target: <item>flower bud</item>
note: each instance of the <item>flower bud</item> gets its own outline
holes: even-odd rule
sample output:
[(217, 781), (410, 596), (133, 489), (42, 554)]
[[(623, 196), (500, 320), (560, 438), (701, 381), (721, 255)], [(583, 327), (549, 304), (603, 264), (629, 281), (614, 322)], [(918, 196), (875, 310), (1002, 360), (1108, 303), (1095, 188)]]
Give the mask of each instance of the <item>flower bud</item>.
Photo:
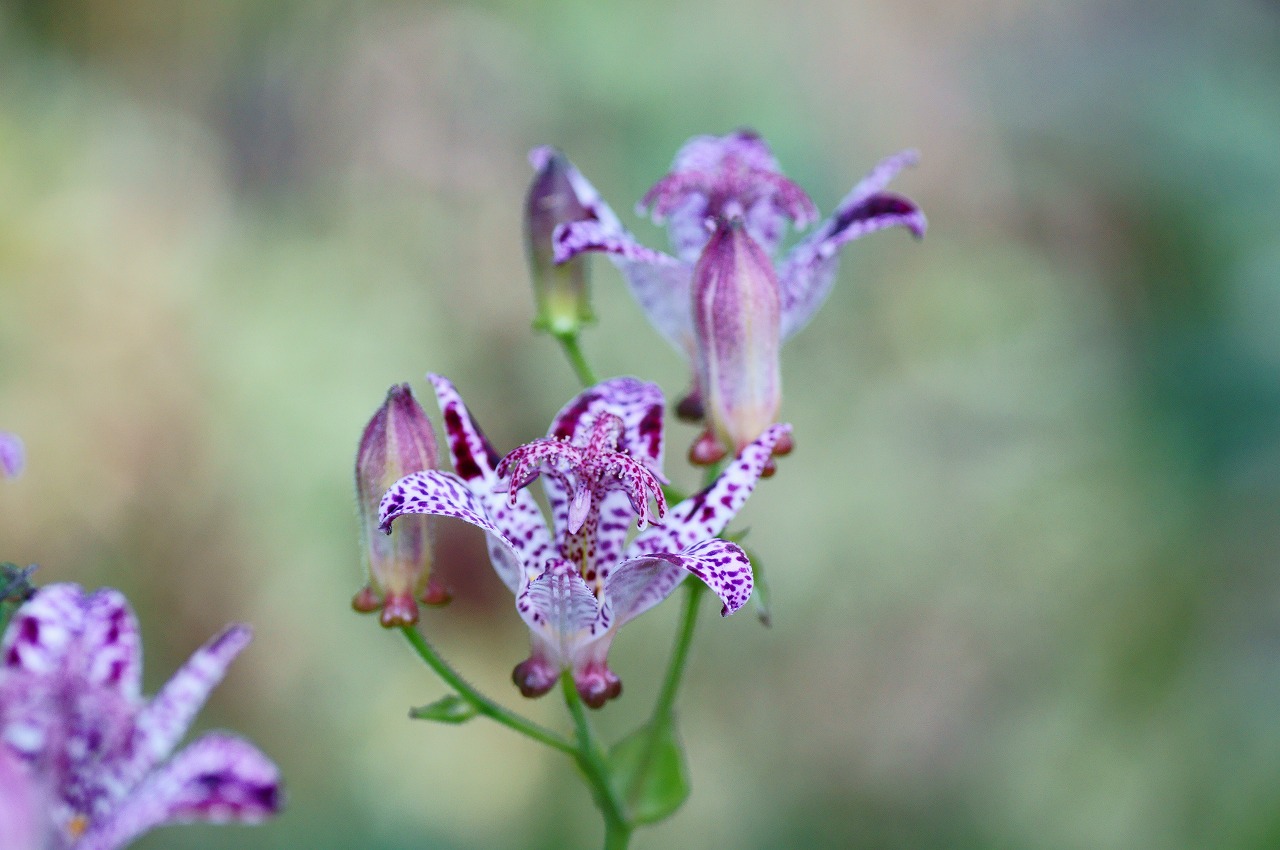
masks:
[(779, 285), (769, 257), (738, 220), (720, 220), (693, 271), (693, 314), (698, 353), (698, 381), (707, 420), (707, 431), (699, 437), (690, 453), (694, 463), (713, 463), (729, 452), (736, 454), (775, 422), (781, 403), (779, 358), (781, 313)]
[(589, 300), (587, 259), (580, 256), (558, 265), (554, 263), (552, 237), (558, 225), (593, 218), (576, 193), (572, 178), (574, 168), (567, 158), (555, 148), (541, 147), (530, 152), (530, 160), (537, 171), (528, 191), (525, 212), (525, 233), (527, 254), (534, 288), (537, 313), (533, 328), (559, 336), (574, 336), (583, 325), (595, 321)]
[(396, 524), (389, 535), (379, 532), (378, 507), (384, 492), (399, 479), (412, 473), (436, 468), (438, 460), (435, 436), (428, 417), (414, 398), (407, 384), (391, 387), (385, 401), (367, 425), (358, 450), (356, 462), (356, 490), (368, 560), (368, 584), (353, 598), (353, 607), (361, 612), (382, 611), (380, 622), (386, 627), (414, 624), (418, 617), (418, 601), (437, 605), (449, 600), (446, 592), (430, 580), (430, 540), (427, 516), (406, 517)]

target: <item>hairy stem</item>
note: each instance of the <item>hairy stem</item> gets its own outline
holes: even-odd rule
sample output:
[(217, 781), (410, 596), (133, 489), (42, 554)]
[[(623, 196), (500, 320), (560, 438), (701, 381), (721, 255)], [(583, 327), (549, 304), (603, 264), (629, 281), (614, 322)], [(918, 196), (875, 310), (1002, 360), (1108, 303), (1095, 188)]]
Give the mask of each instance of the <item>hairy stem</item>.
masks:
[(575, 758), (585, 777), (592, 787), (593, 796), (605, 820), (605, 850), (624, 850), (628, 845), (633, 828), (627, 821), (621, 805), (613, 788), (604, 754), (594, 736), (583, 704), (572, 677), (566, 673), (560, 678), (566, 704), (574, 721), (578, 744)]
[(415, 627), (402, 626), (401, 631), (418, 656), (425, 662), (451, 687), (479, 713), (523, 735), (576, 758), (579, 750), (561, 736), (498, 704), (478, 691), (445, 661)]

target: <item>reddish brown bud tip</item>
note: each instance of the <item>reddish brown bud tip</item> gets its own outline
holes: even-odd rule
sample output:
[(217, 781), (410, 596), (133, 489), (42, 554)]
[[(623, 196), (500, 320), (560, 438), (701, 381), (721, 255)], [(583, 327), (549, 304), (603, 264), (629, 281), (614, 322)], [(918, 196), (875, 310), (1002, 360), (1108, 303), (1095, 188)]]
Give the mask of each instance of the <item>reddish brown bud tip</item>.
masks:
[(399, 626), (409, 626), (417, 623), (419, 613), (417, 604), (411, 596), (403, 595), (386, 597), (380, 619), (380, 624), (387, 628)]
[(541, 658), (531, 657), (517, 665), (513, 670), (512, 679), (523, 695), (528, 698), (532, 698), (541, 696), (549, 691), (559, 679), (560, 671)]
[(692, 391), (680, 400), (676, 407), (677, 417), (683, 421), (692, 422), (697, 422), (702, 420), (705, 414), (704, 406), (700, 396), (696, 391)]
[(778, 440), (773, 449), (772, 453), (774, 457), (788, 456), (794, 449), (794, 440), (790, 433), (786, 433)]
[(419, 596), (419, 600), (426, 605), (435, 606), (441, 606), (450, 602), (452, 598), (451, 594), (443, 585), (439, 584), (433, 578), (428, 580), (427, 586)]
[(360, 613), (371, 613), (378, 610), (382, 607), (382, 598), (374, 591), (370, 587), (366, 586), (359, 591), (352, 599), (352, 606), (354, 610)]
[(700, 466), (711, 465), (723, 459), (727, 453), (724, 447), (711, 431), (707, 429), (695, 441), (690, 448), (688, 457), (691, 464)]
[(771, 478), (776, 473), (777, 469), (776, 462), (771, 458), (766, 461), (762, 469), (760, 477), (763, 478)]

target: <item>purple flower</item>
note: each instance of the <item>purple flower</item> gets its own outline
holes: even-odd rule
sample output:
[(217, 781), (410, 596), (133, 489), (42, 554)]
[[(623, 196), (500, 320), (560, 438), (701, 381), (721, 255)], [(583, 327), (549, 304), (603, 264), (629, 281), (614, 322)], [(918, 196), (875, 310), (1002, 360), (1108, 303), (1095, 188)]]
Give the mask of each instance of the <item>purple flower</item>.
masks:
[[(802, 230), (817, 218), (815, 206), (801, 188), (782, 175), (768, 145), (754, 132), (742, 130), (721, 137), (701, 136), (691, 139), (676, 155), (671, 171), (642, 198), (637, 212), (650, 211), (655, 222), (666, 223), (674, 257), (639, 244), (580, 173), (567, 166), (588, 219), (563, 225), (554, 232), (555, 260), (565, 262), (587, 251), (605, 252), (626, 277), (634, 295), (656, 328), (689, 359), (693, 375), (691, 391), (678, 407), (684, 417), (707, 420), (707, 430), (695, 443), (690, 458), (696, 463), (713, 462), (728, 451), (738, 452), (775, 419), (779, 400), (777, 354), (779, 346), (808, 322), (827, 296), (837, 273), (839, 247), (870, 232), (899, 225), (922, 237), (926, 227), (925, 216), (910, 199), (882, 191), (897, 172), (916, 161), (915, 152), (902, 152), (880, 162), (839, 204), (833, 214), (782, 256), (777, 256), (789, 223)], [(744, 284), (730, 280), (734, 273), (753, 277)], [(790, 448), (789, 438), (776, 447), (779, 455)]]
[(8, 432), (0, 431), (0, 474), (4, 477), (16, 477), (22, 470), (25, 464), (25, 452), (22, 440), (15, 434)]
[[(775, 425), (750, 444), (710, 487), (668, 510), (661, 492), (664, 399), (658, 386), (627, 377), (608, 380), (576, 396), (555, 417), (547, 437), (521, 447), (501, 460), (472, 418), (452, 384), (442, 377), (432, 375), (456, 472), (424, 471), (399, 480), (382, 498), (383, 528), (405, 514), (433, 514), (460, 518), (487, 531), (490, 558), (499, 576), (515, 595), (517, 611), (531, 630), (532, 655), (516, 667), (513, 677), (525, 696), (543, 695), (567, 669), (586, 703), (597, 708), (621, 692), (620, 680), (607, 666), (607, 652), (618, 628), (664, 599), (690, 572), (706, 583), (723, 601), (722, 615), (734, 612), (749, 599), (753, 585), (749, 561), (739, 546), (715, 537), (745, 503), (778, 441), (790, 426)], [(541, 477), (551, 514), (550, 528), (526, 485)], [(626, 539), (633, 519), (642, 529), (628, 545)]]
[(552, 237), (557, 225), (590, 217), (580, 198), (581, 186), (574, 183), (576, 171), (562, 153), (552, 147), (544, 146), (532, 150), (528, 157), (536, 173), (526, 196), (524, 225), (526, 249), (534, 289), (537, 312), (533, 327), (557, 336), (573, 336), (585, 324), (595, 321), (589, 299), (588, 270), (584, 257), (559, 264), (554, 263)]
[(199, 649), (150, 701), (141, 698), (141, 645), (138, 624), (123, 594), (107, 587), (86, 595), (76, 584), (52, 584), (43, 588), (14, 615), (0, 646), (0, 751), (21, 760), (47, 794), (56, 850), (115, 850), (155, 827), (179, 821), (258, 822), (278, 812), (282, 798), (277, 767), (253, 745), (232, 735), (216, 732), (203, 735), (172, 758), (168, 758), (206, 698), (250, 639), (248, 626), (232, 625)]
[(0, 745), (0, 848), (7, 850), (44, 850), (48, 846), (50, 829), (46, 817), (47, 807), (42, 789), (25, 764), (7, 749)]
[(355, 471), (356, 491), (367, 557), (368, 581), (353, 599), (353, 608), (362, 612), (381, 610), (380, 621), (384, 627), (414, 624), (419, 616), (418, 600), (431, 605), (448, 602), (448, 594), (430, 579), (431, 550), (427, 517), (418, 517), (401, 523), (391, 536), (378, 533), (378, 508), (381, 496), (392, 483), (411, 473), (434, 468), (438, 465), (438, 452), (432, 424), (406, 384), (391, 387), (385, 400), (366, 426), (357, 453)]

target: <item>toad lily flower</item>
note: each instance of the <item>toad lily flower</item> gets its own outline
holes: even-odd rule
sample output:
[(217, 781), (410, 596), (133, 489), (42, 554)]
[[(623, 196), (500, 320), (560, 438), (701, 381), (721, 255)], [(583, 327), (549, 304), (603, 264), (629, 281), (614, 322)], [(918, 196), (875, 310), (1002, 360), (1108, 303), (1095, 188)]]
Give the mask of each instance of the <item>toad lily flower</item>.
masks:
[[(739, 452), (776, 418), (780, 397), (777, 357), (780, 346), (810, 320), (830, 291), (837, 272), (839, 247), (873, 231), (901, 225), (919, 237), (925, 233), (926, 217), (910, 199), (883, 191), (894, 175), (917, 160), (915, 152), (905, 151), (881, 161), (840, 203), (832, 215), (782, 256), (777, 256), (789, 222), (801, 230), (817, 219), (815, 206), (802, 189), (782, 175), (769, 146), (754, 132), (742, 130), (720, 137), (693, 137), (677, 154), (671, 171), (642, 198), (637, 212), (650, 210), (655, 223), (666, 223), (674, 257), (639, 244), (576, 169), (569, 172), (589, 219), (559, 226), (554, 237), (556, 261), (566, 262), (586, 251), (606, 252), (627, 280), (634, 295), (658, 331), (688, 357), (693, 373), (692, 390), (677, 408), (683, 417), (707, 420), (708, 430), (696, 441), (689, 457), (696, 463), (715, 462), (728, 451)], [(787, 438), (775, 449), (780, 455), (791, 447)]]
[[(739, 546), (715, 537), (745, 503), (778, 441), (784, 438), (790, 426), (775, 425), (750, 444), (710, 487), (668, 510), (660, 488), (663, 447), (663, 396), (658, 386), (627, 377), (608, 380), (576, 396), (556, 415), (547, 437), (521, 447), (501, 460), (472, 418), (453, 386), (443, 377), (432, 376), (456, 472), (424, 471), (404, 478), (389, 489), (380, 506), (384, 529), (406, 514), (433, 514), (458, 518), (487, 531), (489, 555), (499, 576), (515, 595), (517, 611), (531, 630), (532, 655), (514, 669), (513, 678), (525, 696), (539, 696), (553, 687), (563, 671), (568, 671), (585, 703), (597, 708), (621, 692), (621, 681), (607, 666), (607, 652), (618, 628), (666, 598), (689, 573), (699, 577), (722, 599), (724, 616), (735, 611), (749, 599), (753, 585), (749, 561)], [(541, 476), (551, 515), (550, 529), (527, 486)], [(625, 541), (632, 519), (642, 528), (629, 545)]]
[(251, 640), (247, 626), (233, 625), (205, 644), (149, 702), (140, 698), (141, 650), (138, 624), (123, 594), (109, 588), (86, 595), (74, 584), (52, 584), (41, 589), (14, 616), (0, 644), (0, 752), (23, 763), (41, 793), (48, 795), (54, 850), (115, 850), (156, 826), (182, 821), (257, 822), (279, 811), (281, 799), (278, 769), (250, 743), (225, 733), (207, 733), (162, 765), (234, 658)]

